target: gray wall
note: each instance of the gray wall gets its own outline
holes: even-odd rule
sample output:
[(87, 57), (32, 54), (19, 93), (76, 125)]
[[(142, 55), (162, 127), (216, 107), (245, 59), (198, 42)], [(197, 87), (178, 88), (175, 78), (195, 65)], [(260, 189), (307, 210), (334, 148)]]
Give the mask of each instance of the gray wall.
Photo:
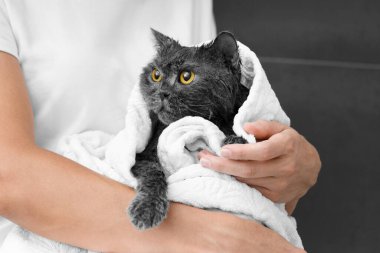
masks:
[(359, 1), (280, 1), (240, 1), (214, 0), (214, 7), (218, 30), (231, 30), (239, 40), (251, 47), (257, 53), (263, 64), (269, 79), (285, 110), (291, 118), (293, 126), (316, 146), (320, 153), (323, 165), (318, 184), (300, 202), (295, 212), (300, 232), (308, 252), (380, 252), (380, 149), (379, 145), (380, 137), (380, 1), (363, 0)]

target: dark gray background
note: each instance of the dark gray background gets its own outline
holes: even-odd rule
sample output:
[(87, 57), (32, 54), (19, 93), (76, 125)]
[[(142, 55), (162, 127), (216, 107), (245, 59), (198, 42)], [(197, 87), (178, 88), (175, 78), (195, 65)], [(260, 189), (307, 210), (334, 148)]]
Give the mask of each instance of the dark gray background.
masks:
[(267, 73), (268, 77), (284, 108), (292, 120), (292, 126), (301, 133), (316, 146), (320, 153), (323, 165), (318, 183), (300, 202), (295, 213), (302, 238), (308, 252), (380, 252), (380, 150), (378, 142), (380, 141), (380, 1), (355, 0), (319, 1), (272, 1), (214, 0), (214, 8), (218, 30), (231, 30), (239, 40), (253, 49), (259, 56)]

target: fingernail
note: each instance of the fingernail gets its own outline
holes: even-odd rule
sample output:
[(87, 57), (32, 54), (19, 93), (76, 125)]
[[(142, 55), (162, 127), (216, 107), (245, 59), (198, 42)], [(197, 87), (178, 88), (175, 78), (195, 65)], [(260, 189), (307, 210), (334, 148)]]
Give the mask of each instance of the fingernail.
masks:
[(229, 149), (225, 148), (224, 147), (221, 151), (221, 155), (226, 158), (229, 158), (231, 155), (231, 151)]
[(200, 162), (203, 167), (210, 168), (211, 164), (210, 160), (203, 158), (201, 158)]
[(209, 151), (205, 149), (199, 152), (205, 155), (209, 154), (211, 152), (207, 152)]

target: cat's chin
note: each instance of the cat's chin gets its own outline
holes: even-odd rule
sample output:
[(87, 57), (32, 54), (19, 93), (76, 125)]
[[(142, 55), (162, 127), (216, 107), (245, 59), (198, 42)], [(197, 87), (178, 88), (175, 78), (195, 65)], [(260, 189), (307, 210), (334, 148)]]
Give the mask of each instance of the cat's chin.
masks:
[(170, 114), (165, 111), (160, 111), (157, 115), (159, 120), (163, 123), (163, 124), (168, 125), (173, 122), (177, 120), (177, 118), (172, 117), (171, 114)]

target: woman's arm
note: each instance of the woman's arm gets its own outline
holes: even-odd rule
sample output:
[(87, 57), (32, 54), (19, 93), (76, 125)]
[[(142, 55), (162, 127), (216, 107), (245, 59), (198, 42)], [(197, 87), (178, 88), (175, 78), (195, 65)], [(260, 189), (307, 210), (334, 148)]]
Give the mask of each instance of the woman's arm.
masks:
[(125, 211), (134, 194), (132, 190), (124, 185), (99, 175), (72, 161), (56, 154), (35, 146), (33, 132), (33, 115), (19, 64), (14, 57), (0, 52), (0, 214), (22, 226), (45, 237), (92, 250), (108, 252), (168, 252), (304, 252), (295, 248), (274, 232), (254, 222), (241, 219), (227, 213), (211, 212), (176, 203), (171, 204), (168, 218), (157, 228), (142, 232), (138, 231), (131, 225)]
[(258, 121), (246, 124), (244, 128), (249, 133), (253, 134), (260, 142), (253, 144), (234, 144), (224, 146), (221, 152), (223, 157), (218, 157), (204, 151), (200, 153), (201, 163), (205, 166), (221, 172), (235, 176), (239, 180), (257, 189), (265, 196), (275, 202), (286, 203), (286, 208), (289, 214), (293, 212), (299, 199), (316, 183), (321, 166), (321, 162), (317, 150), (301, 135), (290, 127), (273, 121), (262, 121)]

